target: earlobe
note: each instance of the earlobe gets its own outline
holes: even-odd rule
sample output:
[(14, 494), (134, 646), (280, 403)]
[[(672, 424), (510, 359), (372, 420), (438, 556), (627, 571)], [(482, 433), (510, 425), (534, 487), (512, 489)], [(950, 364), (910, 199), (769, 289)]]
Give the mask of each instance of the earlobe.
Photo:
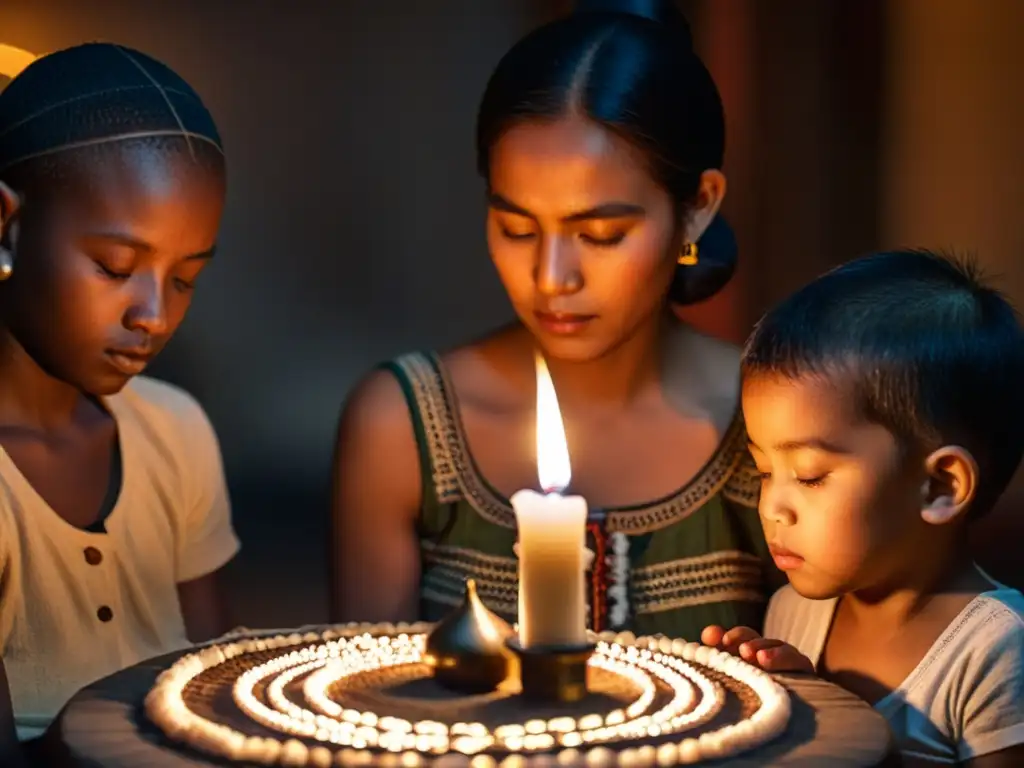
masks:
[(21, 206), (21, 198), (12, 188), (2, 181), (0, 181), (0, 246), (5, 245), (10, 238), (10, 230)]
[(697, 242), (717, 214), (724, 199), (727, 186), (726, 177), (720, 170), (714, 169), (703, 171), (694, 206), (690, 212), (686, 230), (686, 242)]
[(970, 452), (959, 446), (943, 446), (928, 456), (926, 460), (927, 481), (922, 489), (922, 519), (929, 524), (940, 525), (952, 522), (963, 517), (976, 496), (978, 477), (978, 469), (977, 464)]
[(0, 221), (5, 221), (12, 218), (20, 207), (21, 201), (19, 194), (12, 189), (8, 184), (0, 180)]
[(0, 282), (5, 281), (11, 277), (14, 267), (14, 254), (18, 231), (16, 214), (20, 206), (20, 198), (8, 185), (0, 180)]

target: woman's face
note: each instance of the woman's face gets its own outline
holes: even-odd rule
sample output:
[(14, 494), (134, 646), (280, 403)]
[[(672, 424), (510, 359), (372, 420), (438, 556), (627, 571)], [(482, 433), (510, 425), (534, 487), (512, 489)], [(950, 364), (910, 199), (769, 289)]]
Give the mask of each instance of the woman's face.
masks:
[(185, 154), (139, 148), (113, 150), (73, 164), (66, 184), (43, 200), (33, 199), (31, 190), (22, 197), (21, 213), (7, 223), (8, 242), (14, 247), (14, 273), (2, 287), (4, 322), (11, 334), (46, 373), (95, 396), (116, 393), (156, 355), (176, 331), (190, 304), (195, 282), (213, 253), (224, 199), (223, 179)]
[(574, 116), (555, 121), (525, 122), (507, 131), (491, 150), (488, 225), (488, 248), (517, 314), (548, 356), (582, 362), (601, 357), (659, 318), (676, 265), (681, 236), (671, 196), (651, 179), (636, 151), (622, 139), (591, 122)]

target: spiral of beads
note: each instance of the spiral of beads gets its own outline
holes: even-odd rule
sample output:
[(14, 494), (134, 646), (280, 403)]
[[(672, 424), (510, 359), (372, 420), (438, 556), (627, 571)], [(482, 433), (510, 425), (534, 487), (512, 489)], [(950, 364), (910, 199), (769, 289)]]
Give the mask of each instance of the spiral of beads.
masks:
[[(204, 648), (181, 658), (161, 674), (146, 701), (146, 713), (169, 737), (219, 757), (268, 765), (328, 767), (338, 765), (388, 764), (399, 768), (413, 768), (433, 762), (444, 766), (460, 764), (477, 768), (523, 768), (534, 759), (556, 760), (560, 765), (603, 768), (618, 764), (644, 768), (693, 763), (734, 754), (770, 740), (787, 727), (791, 700), (785, 690), (766, 673), (732, 656), (701, 645), (662, 637), (636, 638), (629, 634), (603, 633), (592, 638), (598, 645), (589, 665), (626, 679), (638, 694), (628, 704), (605, 714), (583, 714), (503, 723), (491, 729), (479, 722), (416, 721), (343, 706), (330, 692), (353, 676), (422, 662), (428, 625), (355, 625), (324, 632), (247, 639)], [(230, 660), (281, 649), (281, 653), (247, 667), (233, 680), (232, 695), (237, 708), (254, 722), (281, 735), (282, 739), (252, 736), (194, 713), (184, 701), (185, 687), (200, 674)], [(761, 703), (749, 718), (690, 738), (685, 733), (708, 723), (723, 709), (726, 692), (698, 667), (733, 678), (752, 690)], [(290, 687), (302, 693), (285, 694)]]

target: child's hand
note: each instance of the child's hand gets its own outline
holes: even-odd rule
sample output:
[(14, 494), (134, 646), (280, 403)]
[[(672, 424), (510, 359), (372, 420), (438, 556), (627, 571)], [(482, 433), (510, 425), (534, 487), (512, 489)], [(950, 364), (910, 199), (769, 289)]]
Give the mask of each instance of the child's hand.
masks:
[(727, 631), (721, 627), (713, 625), (705, 628), (701, 636), (702, 643), (730, 653), (768, 672), (814, 673), (814, 667), (809, 659), (792, 646), (777, 640), (766, 639), (748, 627), (736, 627)]

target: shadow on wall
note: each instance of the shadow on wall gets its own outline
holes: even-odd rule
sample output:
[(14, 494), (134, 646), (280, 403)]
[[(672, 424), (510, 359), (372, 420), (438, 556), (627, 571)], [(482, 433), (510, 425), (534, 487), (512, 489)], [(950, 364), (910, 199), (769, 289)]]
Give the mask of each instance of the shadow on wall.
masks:
[[(256, 627), (288, 627), (326, 621), (328, 608), (328, 570), (327, 551), (329, 488), (329, 454), (325, 452), (320, 466), (310, 467), (308, 473), (290, 472), (284, 462), (281, 467), (236, 465), (226, 472), (236, 529), (242, 543), (242, 552), (226, 571), (226, 586), (230, 597), (232, 617), (237, 624)], [(197, 347), (176, 339), (167, 346), (148, 374), (182, 387), (202, 403), (207, 403), (219, 385), (203, 373), (209, 368)]]

